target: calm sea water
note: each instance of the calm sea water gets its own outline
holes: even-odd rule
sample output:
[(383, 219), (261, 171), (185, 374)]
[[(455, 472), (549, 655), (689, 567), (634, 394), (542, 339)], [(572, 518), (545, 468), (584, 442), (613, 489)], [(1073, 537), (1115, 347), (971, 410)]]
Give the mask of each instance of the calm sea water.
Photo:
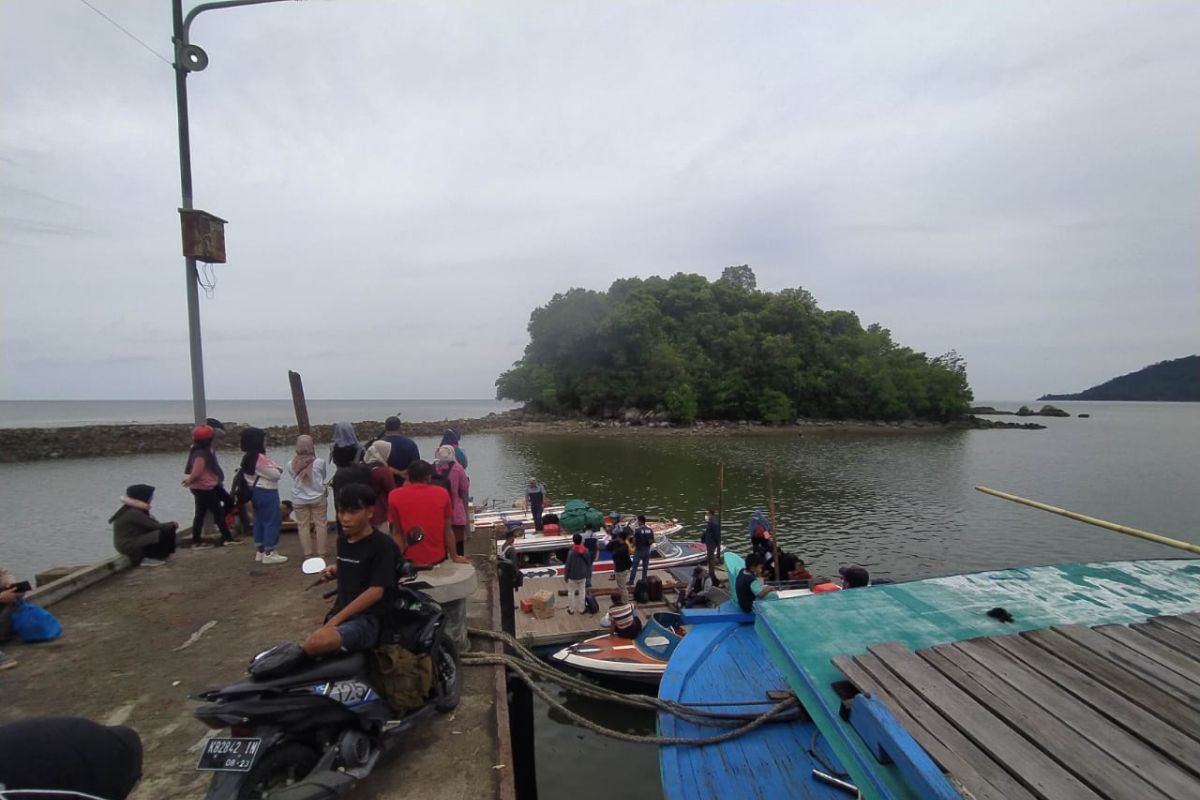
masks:
[[(1197, 456), (1200, 452), (1200, 404), (1061, 403), (1071, 413), (1091, 413), (1091, 418), (1046, 418), (1044, 431), (973, 431), (884, 434), (789, 433), (722, 437), (654, 436), (523, 436), (514, 433), (466, 437), (473, 491), (478, 504), (515, 498), (530, 474), (544, 481), (553, 501), (581, 496), (604, 510), (644, 511), (678, 517), (686, 525), (685, 536), (695, 536), (706, 506), (723, 504), (726, 544), (745, 550), (745, 523), (751, 509), (765, 508), (773, 485), (781, 544), (805, 558), (814, 573), (835, 574), (839, 564), (862, 562), (878, 577), (906, 579), (1001, 567), (1071, 561), (1174, 556), (1181, 552), (982, 495), (972, 488), (981, 484), (1200, 544), (1200, 507), (1197, 503)], [(90, 562), (110, 554), (110, 534), (105, 522), (126, 484), (145, 481), (160, 486), (154, 510), (162, 518), (190, 519), (191, 497), (178, 485), (185, 456), (180, 454), (0, 465), (1, 559), (21, 575), (56, 564)], [(621, 791), (652, 797), (658, 794), (657, 751), (604, 739), (553, 718), (545, 707), (538, 707), (538, 759), (540, 797), (607, 800), (612, 796), (611, 765), (623, 763)], [(637, 733), (653, 732), (653, 718), (581, 704), (587, 714)], [(725, 490), (718, 500), (718, 464), (725, 464)], [(431, 454), (435, 439), (419, 439), (422, 454)], [(357, 420), (382, 414), (348, 412), (339, 416)], [(1018, 404), (993, 402), (996, 407), (1015, 409)], [(383, 415), (395, 409), (395, 402), (382, 405)]]
[[(90, 401), (0, 401), (0, 428), (76, 426), (93, 424), (162, 423), (188, 423), (192, 421), (192, 405), (190, 400), (131, 401), (124, 400)], [(421, 422), (482, 417), (492, 412), (501, 412), (515, 407), (512, 403), (481, 399), (420, 400), (353, 400), (307, 399), (310, 416), (313, 421), (379, 421), (398, 412), (405, 421)], [(288, 399), (270, 400), (208, 400), (207, 415), (228, 422), (248, 423), (260, 426), (295, 424), (292, 401)]]

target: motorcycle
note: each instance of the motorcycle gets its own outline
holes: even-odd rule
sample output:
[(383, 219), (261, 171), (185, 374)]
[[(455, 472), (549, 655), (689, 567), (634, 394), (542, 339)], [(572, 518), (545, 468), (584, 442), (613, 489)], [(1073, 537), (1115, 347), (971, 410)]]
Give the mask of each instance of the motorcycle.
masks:
[[(316, 660), (308, 659), (296, 644), (277, 645), (256, 655), (249, 663), (250, 679), (194, 697), (208, 703), (194, 711), (196, 717), (213, 729), (230, 728), (230, 736), (208, 739), (197, 769), (213, 772), (206, 800), (334, 800), (346, 794), (356, 782), (369, 775), (384, 750), (434, 713), (448, 713), (458, 705), (461, 682), (461, 665), (456, 646), (444, 631), (444, 613), (438, 604), (419, 590), (429, 585), (417, 582), (411, 569), (398, 583), (398, 598), (392, 609), (394, 639), (411, 651), (430, 655), (434, 682), (431, 696), (418, 708), (401, 713), (394, 710), (369, 681), (367, 653), (336, 655)], [(306, 559), (301, 568), (308, 575), (325, 570), (323, 558)]]

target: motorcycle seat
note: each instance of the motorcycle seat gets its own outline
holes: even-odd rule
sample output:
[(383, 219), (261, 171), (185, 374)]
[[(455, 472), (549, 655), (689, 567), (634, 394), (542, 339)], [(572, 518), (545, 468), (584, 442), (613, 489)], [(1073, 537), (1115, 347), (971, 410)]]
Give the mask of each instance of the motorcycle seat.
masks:
[(285, 675), (265, 680), (251, 679), (224, 689), (223, 694), (235, 694), (260, 691), (267, 688), (278, 688), (294, 686), (307, 683), (317, 683), (347, 679), (361, 675), (367, 669), (366, 653), (359, 652), (325, 658)]

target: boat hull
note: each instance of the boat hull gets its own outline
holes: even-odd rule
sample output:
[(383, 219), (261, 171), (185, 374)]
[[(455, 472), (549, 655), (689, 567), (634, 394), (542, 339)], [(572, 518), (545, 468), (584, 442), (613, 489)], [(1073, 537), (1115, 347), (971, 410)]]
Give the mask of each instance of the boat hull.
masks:
[[(649, 570), (663, 570), (676, 567), (683, 567), (704, 563), (708, 555), (704, 544), (693, 542), (675, 542), (668, 539), (655, 545), (661, 554), (649, 560)], [(521, 567), (521, 573), (528, 577), (559, 577), (565, 574), (565, 565), (548, 564), (544, 565)], [(602, 549), (592, 567), (593, 575), (613, 573), (613, 563), (608, 553)]]

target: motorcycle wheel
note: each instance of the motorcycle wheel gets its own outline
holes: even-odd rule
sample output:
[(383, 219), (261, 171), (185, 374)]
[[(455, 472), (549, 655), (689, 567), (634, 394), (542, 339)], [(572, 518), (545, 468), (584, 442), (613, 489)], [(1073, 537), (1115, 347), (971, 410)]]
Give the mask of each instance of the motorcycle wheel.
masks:
[(456, 708), (459, 703), (461, 687), (461, 665), (456, 645), (450, 638), (441, 634), (434, 667), (434, 676), (438, 690), (434, 704), (435, 710), (441, 713), (448, 713)]
[(304, 778), (316, 765), (319, 755), (307, 745), (297, 742), (287, 742), (270, 750), (246, 776), (237, 795), (237, 800), (263, 800), (278, 790), (291, 785)]

